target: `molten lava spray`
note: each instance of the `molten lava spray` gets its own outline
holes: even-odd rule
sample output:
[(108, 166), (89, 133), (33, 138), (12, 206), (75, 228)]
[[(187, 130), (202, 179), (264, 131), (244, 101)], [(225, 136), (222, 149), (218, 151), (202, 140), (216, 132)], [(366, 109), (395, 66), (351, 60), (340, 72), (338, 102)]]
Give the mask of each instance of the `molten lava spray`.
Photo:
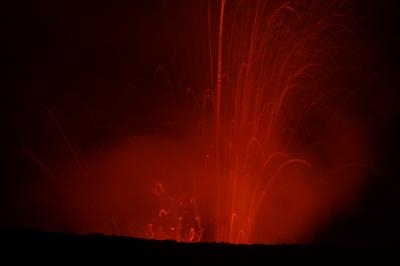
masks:
[[(149, 35), (161, 28), (154, 42), (145, 43), (143, 52), (154, 53), (149, 44), (166, 51), (172, 63), (157, 67), (150, 62), (154, 80), (142, 82), (154, 84), (155, 89), (132, 89), (134, 94), (121, 94), (99, 114), (125, 115), (128, 122), (119, 117), (105, 128), (120, 129), (105, 141), (95, 140), (86, 149), (75, 143), (66, 124), (69, 102), (61, 104), (67, 111), (64, 118), (51, 107), (46, 113), (54, 131), (39, 133), (45, 137), (57, 135), (66, 150), (65, 158), (53, 159), (51, 152), (47, 159), (28, 146), (24, 154), (49, 177), (27, 184), (17, 195), (26, 195), (28, 208), (36, 210), (29, 225), (53, 230), (80, 233), (102, 232), (155, 239), (172, 239), (185, 242), (272, 243), (309, 243), (325, 223), (337, 215), (350, 210), (358, 198), (364, 175), (362, 164), (368, 161), (368, 137), (364, 125), (355, 111), (357, 99), (352, 89), (357, 80), (351, 74), (352, 64), (357, 64), (357, 56), (353, 56), (352, 34), (343, 21), (346, 13), (345, 1), (300, 0), (296, 1), (264, 0), (210, 0), (206, 1), (181, 1), (179, 8), (169, 7), (178, 20), (166, 11), (166, 25), (148, 25), (142, 31)], [(107, 97), (99, 105), (111, 100), (112, 87), (101, 92)], [(90, 141), (97, 133), (89, 131), (85, 133)], [(84, 127), (87, 121), (77, 121), (78, 127)], [(100, 124), (103, 120), (95, 118), (93, 124)], [(127, 125), (138, 123), (132, 131)], [(124, 41), (125, 32), (118, 36)], [(165, 12), (161, 9), (152, 12)]]
[[(220, 0), (217, 7), (213, 1), (208, 2), (208, 65), (204, 66), (203, 81), (197, 88), (188, 90), (199, 110), (198, 139), (191, 144), (202, 146), (204, 161), (204, 174), (193, 183), (191, 200), (176, 202), (170, 198), (162, 185), (158, 183), (154, 191), (164, 204), (159, 214), (158, 227), (150, 223), (147, 236), (161, 239), (170, 238), (180, 241), (213, 241), (235, 243), (307, 241), (309, 233), (316, 228), (324, 216), (323, 212), (331, 210), (331, 192), (339, 188), (331, 186), (332, 178), (329, 173), (338, 164), (344, 165), (360, 155), (359, 140), (347, 139), (341, 144), (327, 132), (319, 132), (315, 124), (319, 123), (339, 139), (350, 127), (343, 117), (340, 124), (346, 124), (347, 129), (342, 129), (334, 113), (341, 105), (331, 101), (337, 98), (336, 94), (346, 95), (346, 89), (331, 81), (336, 69), (331, 57), (342, 49), (336, 33), (345, 31), (345, 27), (341, 21), (340, 10), (345, 1), (299, 1), (291, 2), (258, 0), (250, 1), (232, 1)], [(343, 191), (359, 177), (357, 171), (336, 174), (347, 177)], [(343, 152), (331, 150), (328, 144), (348, 146)], [(341, 183), (339, 176), (334, 183)], [(196, 200), (203, 209), (197, 207)], [(326, 156), (331, 158), (316, 158)]]

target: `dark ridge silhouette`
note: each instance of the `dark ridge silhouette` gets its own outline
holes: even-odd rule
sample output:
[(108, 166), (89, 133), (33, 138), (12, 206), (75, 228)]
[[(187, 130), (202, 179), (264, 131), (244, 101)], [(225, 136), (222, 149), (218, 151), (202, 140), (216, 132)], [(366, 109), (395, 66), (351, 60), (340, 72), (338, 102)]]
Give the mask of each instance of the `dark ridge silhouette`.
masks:
[(120, 236), (107, 236), (99, 233), (88, 235), (76, 235), (53, 232), (47, 232), (35, 229), (23, 228), (0, 228), (0, 245), (19, 253), (25, 250), (38, 252), (46, 257), (52, 255), (64, 255), (68, 257), (81, 253), (99, 258), (112, 254), (116, 252), (129, 257), (136, 262), (145, 260), (149, 262), (160, 261), (166, 262), (166, 259), (177, 259), (185, 261), (190, 264), (194, 264), (204, 261), (215, 262), (219, 261), (228, 262), (248, 261), (267, 262), (276, 261), (282, 263), (294, 261), (314, 259), (322, 259), (329, 258), (330, 262), (337, 259), (357, 259), (376, 255), (377, 251), (385, 253), (383, 258), (388, 258), (388, 249), (376, 249), (371, 253), (370, 248), (313, 244), (307, 245), (264, 245), (260, 244), (248, 245), (239, 245), (220, 243), (180, 243), (169, 240), (164, 241), (143, 239)]

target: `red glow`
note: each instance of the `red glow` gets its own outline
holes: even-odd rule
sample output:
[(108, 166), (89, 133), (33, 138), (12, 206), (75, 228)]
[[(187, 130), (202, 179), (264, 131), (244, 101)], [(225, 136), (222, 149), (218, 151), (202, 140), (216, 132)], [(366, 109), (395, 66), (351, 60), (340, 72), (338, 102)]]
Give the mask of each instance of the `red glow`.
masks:
[[(171, 121), (181, 120), (181, 126), (171, 122), (167, 126), (174, 127), (184, 137), (177, 139), (162, 133), (151, 136), (138, 136), (119, 141), (105, 151), (91, 154), (79, 174), (73, 173), (60, 190), (65, 200), (62, 207), (69, 218), (68, 223), (75, 226), (79, 232), (101, 231), (126, 235), (188, 242), (209, 241), (237, 243), (265, 243), (308, 242), (323, 223), (338, 211), (349, 207), (356, 198), (362, 183), (363, 173), (357, 165), (367, 159), (366, 136), (362, 131), (362, 126), (352, 118), (345, 102), (350, 90), (340, 76), (340, 64), (334, 60), (344, 50), (342, 33), (347, 30), (340, 16), (344, 1), (321, 1), (305, 0), (293, 2), (254, 0), (209, 1), (198, 33), (208, 39), (202, 41), (198, 53), (202, 55), (194, 69), (199, 78), (190, 88), (175, 88), (185, 92), (191, 107), (180, 105), (176, 107), (182, 114), (171, 117)], [(155, 73), (168, 77), (168, 69), (158, 67)], [(42, 165), (31, 151), (27, 151), (29, 156)], [(57, 208), (46, 201), (47, 209)], [(70, 149), (74, 150), (63, 132)]]
[[(198, 212), (193, 212), (193, 218), (200, 223), (196, 227), (186, 224), (186, 231), (193, 229), (201, 241), (202, 230), (213, 230), (212, 241), (236, 243), (269, 242), (290, 242), (305, 241), (307, 236), (324, 216), (323, 212), (331, 210), (332, 199), (337, 205), (339, 201), (330, 198), (341, 190), (346, 191), (348, 186), (354, 189), (358, 179), (357, 171), (343, 173), (347, 180), (336, 188), (330, 179), (339, 177), (328, 177), (328, 169), (319, 163), (309, 144), (302, 143), (303, 136), (298, 135), (300, 130), (308, 130), (304, 122), (314, 112), (313, 108), (328, 108), (327, 113), (320, 116), (326, 120), (324, 126), (331, 128), (333, 136), (322, 137), (330, 164), (336, 164), (342, 158), (344, 162), (361, 159), (360, 139), (349, 139), (339, 125), (331, 124), (333, 108), (338, 107), (325, 106), (323, 101), (336, 91), (319, 75), (330, 75), (329, 63), (323, 63), (331, 52), (338, 48), (328, 35), (345, 26), (336, 17), (343, 2), (339, 1), (324, 3), (305, 1), (294, 4), (276, 1), (229, 1), (221, 0), (218, 8), (209, 5), (208, 13), (209, 23), (209, 64), (206, 68), (206, 80), (196, 89), (189, 89), (200, 107), (199, 137), (204, 156), (204, 172), (191, 188), (193, 195), (191, 201), (201, 200), (205, 190), (212, 191), (211, 203), (203, 222), (209, 220), (209, 228), (201, 224)], [(169, 236), (170, 231), (182, 226), (180, 220), (186, 216), (175, 217), (174, 225), (165, 232), (167, 238), (182, 240), (179, 232)], [(350, 128), (345, 118), (340, 118), (346, 129), (354, 132), (355, 128)], [(313, 141), (321, 141), (320, 136), (314, 136)], [(339, 146), (345, 146), (345, 150), (334, 150)], [(186, 241), (194, 240), (186, 237)]]

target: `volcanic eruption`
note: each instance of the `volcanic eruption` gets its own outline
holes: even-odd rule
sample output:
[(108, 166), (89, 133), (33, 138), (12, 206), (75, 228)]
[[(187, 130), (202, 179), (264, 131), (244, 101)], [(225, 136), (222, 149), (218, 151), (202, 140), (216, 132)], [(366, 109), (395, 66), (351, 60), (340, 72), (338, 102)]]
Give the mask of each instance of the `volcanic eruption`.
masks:
[[(159, 218), (167, 217), (167, 228), (159, 228), (158, 237), (189, 241), (201, 241), (205, 230), (212, 230), (212, 241), (235, 243), (270, 242), (290, 242), (305, 241), (308, 232), (317, 226), (324, 210), (332, 208), (330, 198), (340, 191), (353, 190), (359, 181), (360, 170), (334, 173), (331, 177), (330, 172), (353, 161), (362, 160), (362, 141), (346, 134), (360, 134), (346, 117), (335, 117), (335, 112), (341, 108), (340, 97), (347, 98), (350, 91), (345, 84), (338, 84), (332, 81), (334, 75), (340, 75), (339, 65), (332, 59), (346, 49), (341, 43), (346, 27), (341, 20), (341, 8), (344, 1), (331, 1), (327, 4), (316, 1), (299, 1), (295, 3), (276, 1), (221, 1), (217, 4), (208, 2), (206, 27), (208, 44), (207, 51), (208, 64), (202, 66), (201, 83), (187, 89), (187, 94), (193, 98), (193, 104), (198, 110), (198, 135), (196, 141), (203, 153), (204, 173), (197, 178), (193, 177), (192, 193), (189, 201), (193, 211), (176, 213), (183, 201), (160, 210)], [(206, 215), (193, 203), (206, 201), (203, 196), (206, 190), (212, 191), (208, 204), (210, 209)], [(343, 178), (347, 182), (335, 187), (331, 183)], [(166, 193), (162, 185), (158, 184), (157, 196)], [(155, 230), (151, 224), (149, 236), (154, 237)], [(340, 151), (328, 146), (333, 144), (344, 149)], [(339, 102), (331, 102), (335, 97)]]
[(46, 50), (49, 62), (36, 64), (32, 75), (33, 97), (24, 97), (22, 111), (30, 123), (18, 126), (24, 133), (30, 124), (33, 128), (18, 140), (18, 150), (28, 165), (22, 174), (27, 179), (12, 188), (9, 199), (32, 211), (21, 214), (14, 207), (8, 216), (12, 224), (83, 234), (97, 232), (162, 240), (171, 239), (181, 242), (272, 243), (310, 243), (316, 234), (335, 216), (352, 210), (362, 194), (367, 171), (374, 171), (371, 134), (362, 110), (362, 94), (357, 84), (361, 78), (364, 59), (357, 38), (348, 24), (350, 11), (345, 0), (300, 0), (296, 1), (258, 0), (178, 1), (158, 2), (158, 9), (144, 3), (139, 11), (127, 8), (105, 8), (111, 15), (97, 19), (91, 5), (81, 10), (70, 9), (80, 19), (66, 24), (56, 9), (40, 11), (56, 26), (47, 28), (45, 33), (64, 32), (50, 41), (56, 43), (53, 49)]

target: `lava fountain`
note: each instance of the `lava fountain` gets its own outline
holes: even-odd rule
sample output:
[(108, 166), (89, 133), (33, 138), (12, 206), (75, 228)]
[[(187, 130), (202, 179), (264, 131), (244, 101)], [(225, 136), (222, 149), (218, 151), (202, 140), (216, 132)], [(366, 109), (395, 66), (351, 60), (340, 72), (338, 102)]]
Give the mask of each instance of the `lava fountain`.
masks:
[[(204, 175), (194, 182), (192, 197), (189, 202), (169, 203), (167, 207), (160, 210), (158, 229), (153, 228), (153, 224), (149, 225), (148, 236), (162, 239), (171, 238), (180, 241), (211, 241), (235, 243), (270, 242), (291, 242), (304, 241), (306, 235), (316, 227), (324, 209), (330, 210), (329, 190), (333, 191), (339, 187), (329, 189), (332, 178), (328, 176), (331, 169), (314, 156), (323, 156), (315, 152), (315, 148), (327, 141), (339, 145), (333, 136), (319, 136), (320, 132), (310, 126), (313, 115), (319, 114), (318, 122), (333, 130), (333, 135), (340, 136), (350, 128), (345, 118), (340, 119), (348, 128), (342, 130), (333, 116), (341, 104), (332, 102), (339, 96), (343, 98), (349, 91), (331, 80), (337, 68), (331, 57), (346, 49), (340, 46), (337, 33), (347, 31), (340, 14), (345, 1), (298, 1), (294, 2), (270, 1), (230, 1), (222, 0), (217, 3), (208, 1), (208, 45), (207, 49), (208, 65), (204, 66), (203, 83), (187, 90), (199, 112), (198, 135), (197, 141), (203, 149)], [(328, 163), (344, 165), (355, 158), (360, 159), (360, 140), (345, 140), (347, 147), (342, 153), (332, 155)], [(206, 211), (199, 209), (195, 202), (203, 200), (202, 193), (212, 191)], [(155, 194), (166, 204), (166, 192), (161, 184), (156, 184)], [(348, 183), (357, 182), (359, 171), (348, 171), (345, 175)], [(261, 228), (269, 228), (270, 232), (262, 232)], [(178, 210), (187, 204), (186, 211)], [(339, 163), (339, 156), (344, 160)], [(263, 235), (260, 241), (258, 234)]]
[[(121, 118), (111, 120), (109, 128), (123, 128), (100, 145), (101, 140), (92, 140), (93, 147), (84, 149), (73, 141), (57, 111), (49, 107), (45, 113), (74, 161), (59, 158), (60, 162), (51, 155), (46, 159), (29, 146), (24, 149), (27, 158), (48, 175), (50, 181), (33, 181), (14, 195), (28, 195), (32, 200), (27, 201), (35, 211), (31, 225), (52, 230), (83, 233), (101, 232), (154, 239), (171, 239), (184, 242), (276, 243), (309, 243), (327, 221), (355, 205), (362, 188), (366, 167), (370, 161), (368, 131), (357, 109), (358, 98), (353, 86), (357, 81), (354, 69), (360, 66), (353, 43), (352, 34), (345, 24), (346, 1), (336, 0), (325, 1), (313, 0), (286, 1), (274, 0), (210, 0), (206, 1), (183, 1), (184, 16), (177, 22), (186, 32), (175, 26), (156, 25), (167, 28), (165, 41), (154, 42), (157, 48), (163, 47), (172, 58), (170, 65), (156, 67), (153, 79), (159, 81), (152, 92), (135, 90), (133, 95), (116, 98), (116, 104), (108, 104), (103, 114), (122, 112), (133, 125), (138, 121), (145, 126), (168, 120), (163, 129), (124, 132), (126, 124)], [(137, 99), (137, 108), (118, 108), (119, 105), (133, 106), (131, 99)], [(111, 100), (105, 88), (106, 99), (100, 105)], [(76, 121), (79, 127), (84, 127), (86, 121)], [(95, 135), (89, 127), (88, 139)], [(69, 103), (61, 103), (68, 110)], [(189, 49), (191, 42), (196, 43)]]

